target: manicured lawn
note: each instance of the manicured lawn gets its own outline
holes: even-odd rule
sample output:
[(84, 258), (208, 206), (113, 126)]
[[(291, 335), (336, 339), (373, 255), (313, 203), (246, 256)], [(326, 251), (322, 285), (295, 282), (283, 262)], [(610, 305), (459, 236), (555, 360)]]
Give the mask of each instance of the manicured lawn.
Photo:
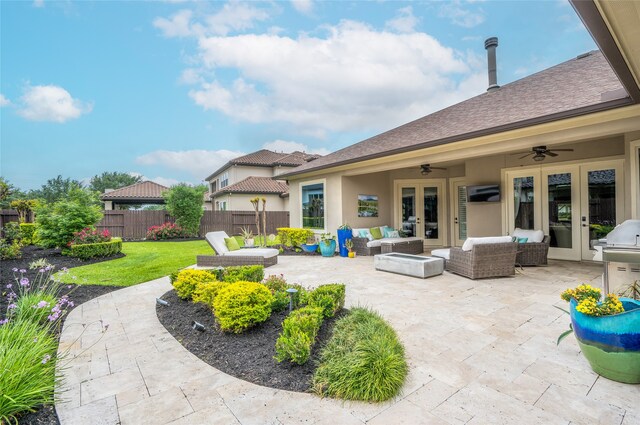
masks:
[(173, 242), (123, 242), (123, 251), (126, 257), (71, 269), (69, 274), (62, 278), (65, 283), (129, 286), (166, 276), (179, 269), (196, 263), (196, 254), (213, 254), (212, 250), (205, 240), (199, 241)]

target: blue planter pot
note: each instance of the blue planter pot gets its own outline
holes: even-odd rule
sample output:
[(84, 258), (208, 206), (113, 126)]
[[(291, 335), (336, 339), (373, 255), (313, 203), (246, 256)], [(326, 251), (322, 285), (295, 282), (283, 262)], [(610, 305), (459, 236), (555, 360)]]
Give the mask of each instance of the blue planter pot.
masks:
[(303, 251), (310, 253), (316, 252), (318, 247), (318, 244), (308, 245), (310, 244), (302, 244), (301, 247)]
[(570, 313), (575, 336), (584, 355), (595, 372), (602, 376), (615, 381), (636, 384), (640, 383), (640, 302), (629, 298), (619, 298), (625, 309), (624, 313), (609, 316), (595, 317), (582, 314), (576, 310), (577, 303), (572, 299), (570, 305), (571, 309)]
[(352, 238), (352, 230), (347, 229), (341, 230), (343, 229), (338, 229), (337, 231), (338, 239), (338, 243), (340, 255), (342, 257), (347, 257), (348, 255), (348, 251), (346, 247), (345, 246), (345, 241)]
[(319, 244), (322, 256), (328, 257), (332, 257), (335, 253), (336, 247), (336, 242), (335, 240), (331, 240), (329, 244), (325, 244), (327, 243), (321, 241)]

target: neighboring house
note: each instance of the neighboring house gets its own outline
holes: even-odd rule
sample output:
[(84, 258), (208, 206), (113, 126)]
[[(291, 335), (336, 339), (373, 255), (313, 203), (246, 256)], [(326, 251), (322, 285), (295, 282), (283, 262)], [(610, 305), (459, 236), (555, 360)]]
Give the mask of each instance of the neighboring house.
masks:
[[(501, 87), (495, 82), (495, 68), (490, 69), (490, 89), (485, 93), (305, 164), (280, 176), (289, 182), (291, 224), (334, 233), (342, 223), (362, 228), (388, 224), (424, 238), (425, 248), (461, 245), (467, 236), (508, 235), (516, 227), (541, 229), (552, 238), (549, 258), (590, 261), (593, 257), (592, 242), (602, 231), (627, 219), (640, 219), (640, 171), (640, 18), (633, 2), (576, 1), (572, 3), (601, 50), (591, 52)], [(495, 62), (496, 39), (486, 41), (490, 65)], [(467, 191), (472, 200), (485, 202), (467, 202)]]
[(285, 181), (275, 178), (279, 175), (316, 159), (321, 156), (297, 151), (292, 153), (279, 153), (264, 149), (234, 159), (229, 162), (205, 179), (208, 184), (213, 210), (249, 210), (253, 208), (249, 200), (257, 196), (266, 199), (266, 209), (272, 211), (279, 211), (288, 210), (288, 187)]
[(104, 210), (126, 209), (132, 205), (164, 205), (165, 203), (162, 194), (170, 188), (151, 181), (145, 181), (114, 190), (108, 189), (99, 197), (105, 204)]

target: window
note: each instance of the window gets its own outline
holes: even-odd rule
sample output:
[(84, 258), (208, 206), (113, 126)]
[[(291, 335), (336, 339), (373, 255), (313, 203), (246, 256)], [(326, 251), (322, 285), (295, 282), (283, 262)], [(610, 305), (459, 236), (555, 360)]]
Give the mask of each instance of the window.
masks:
[(220, 201), (216, 203), (218, 204), (218, 210), (221, 211), (226, 211), (227, 209), (227, 202), (225, 201)]
[(210, 183), (210, 193), (213, 193), (217, 191), (217, 180), (214, 180), (214, 181)]
[(303, 185), (301, 189), (302, 195), (302, 224), (303, 228), (320, 229), (324, 229), (325, 222), (324, 213), (324, 183), (315, 183), (317, 184)]
[(219, 179), (220, 181), (220, 188), (224, 188), (224, 187), (228, 186), (228, 172), (224, 172)]

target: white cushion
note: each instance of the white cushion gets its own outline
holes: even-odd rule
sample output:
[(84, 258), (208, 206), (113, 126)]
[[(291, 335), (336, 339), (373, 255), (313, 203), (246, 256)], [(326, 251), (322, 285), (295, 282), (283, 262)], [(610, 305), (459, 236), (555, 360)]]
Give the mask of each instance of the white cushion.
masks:
[(527, 242), (533, 242), (538, 243), (543, 241), (544, 237), (544, 232), (541, 230), (528, 230), (516, 228), (512, 234), (512, 236), (515, 236), (519, 238), (528, 238)]
[(216, 252), (219, 255), (223, 255), (229, 251), (225, 243), (224, 239), (230, 237), (223, 231), (217, 231), (213, 232), (208, 232), (205, 236), (206, 239)]
[(431, 251), (430, 256), (435, 257), (443, 258), (447, 260), (451, 259), (450, 258), (450, 249), (446, 248), (448, 249), (436, 249)]
[(464, 251), (470, 251), (474, 245), (485, 244), (492, 244), (499, 243), (512, 242), (512, 236), (501, 236), (497, 237), (484, 237), (474, 238), (470, 237), (466, 239), (461, 249)]
[(396, 238), (385, 238), (381, 239), (383, 245), (384, 244), (390, 244), (398, 242), (406, 242), (418, 240), (423, 240), (417, 237), (412, 237), (402, 238), (398, 237)]
[(380, 247), (383, 241), (383, 239), (379, 239), (375, 240), (375, 239), (367, 242), (367, 247), (371, 248), (372, 247)]
[(257, 248), (251, 249), (243, 248), (243, 249), (232, 251), (228, 251), (221, 255), (228, 256), (256, 256), (256, 257), (260, 256), (265, 258), (269, 258), (277, 256), (280, 252), (276, 249), (270, 248)]

